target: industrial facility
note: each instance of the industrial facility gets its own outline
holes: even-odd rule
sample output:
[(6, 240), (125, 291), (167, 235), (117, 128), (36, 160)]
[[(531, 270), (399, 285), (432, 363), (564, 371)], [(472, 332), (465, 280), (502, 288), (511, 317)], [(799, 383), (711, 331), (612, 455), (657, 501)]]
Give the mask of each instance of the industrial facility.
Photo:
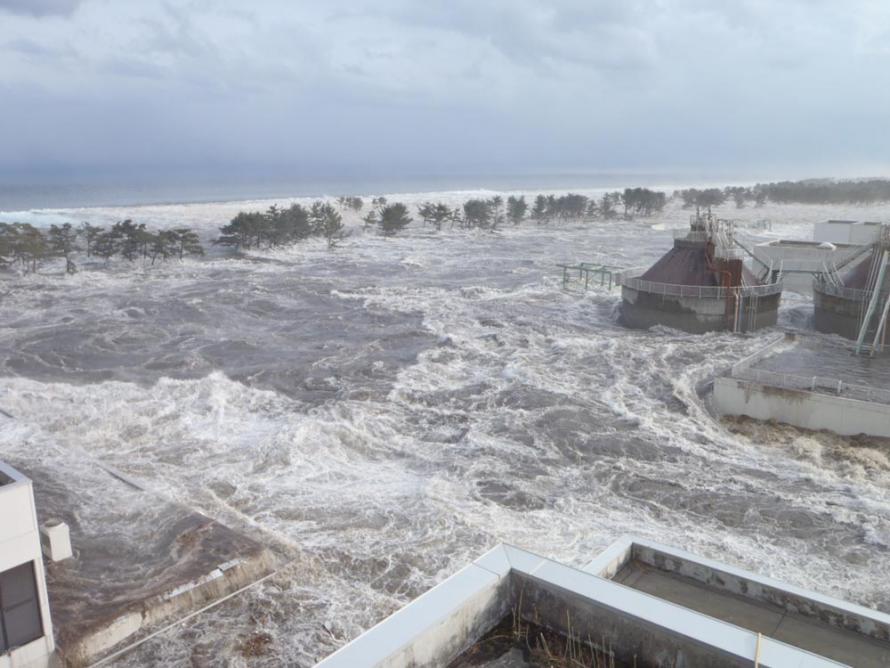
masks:
[(890, 272), (887, 267), (890, 260), (890, 226), (881, 226), (875, 229), (877, 238), (861, 248), (861, 252), (851, 257), (848, 263), (832, 267), (815, 277), (813, 284), (815, 327), (820, 332), (835, 334), (856, 341), (856, 353), (873, 355), (885, 351), (887, 344), (887, 321), (890, 314)]
[(827, 430), (840, 435), (890, 438), (890, 367), (881, 360), (851, 355), (851, 345), (835, 337), (787, 333), (777, 337), (752, 355), (738, 362), (714, 380), (713, 407), (719, 416), (744, 416), (765, 421), (776, 421), (809, 430)]
[(759, 278), (742, 261), (747, 251), (736, 242), (733, 223), (715, 218), (709, 213), (692, 216), (689, 230), (675, 234), (674, 247), (646, 271), (633, 270), (621, 273), (617, 282), (622, 287), (621, 323), (631, 328), (648, 328), (655, 325), (661, 325), (693, 333), (716, 331), (748, 332), (776, 324), (779, 304), (783, 287), (781, 272), (775, 272), (768, 265)]

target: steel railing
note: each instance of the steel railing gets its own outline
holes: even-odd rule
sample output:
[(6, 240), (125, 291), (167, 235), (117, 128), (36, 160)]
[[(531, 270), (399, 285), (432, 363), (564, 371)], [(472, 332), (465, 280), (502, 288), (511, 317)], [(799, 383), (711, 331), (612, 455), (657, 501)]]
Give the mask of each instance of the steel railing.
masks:
[(823, 294), (846, 299), (860, 301), (866, 301), (870, 298), (872, 291), (863, 289), (847, 287), (833, 284), (825, 279), (816, 281), (816, 289)]
[(767, 285), (747, 286), (740, 286), (727, 288), (720, 286), (699, 286), (681, 285), (647, 281), (637, 277), (632, 277), (620, 273), (616, 278), (616, 284), (639, 291), (668, 296), (722, 299), (733, 294), (743, 297), (758, 296), (766, 296), (781, 293), (783, 286), (781, 281)]
[(733, 372), (733, 377), (742, 380), (747, 380), (781, 388), (811, 391), (828, 391), (838, 396), (854, 399), (890, 404), (890, 390), (876, 388), (844, 382), (834, 378), (814, 376), (810, 377), (748, 368)]

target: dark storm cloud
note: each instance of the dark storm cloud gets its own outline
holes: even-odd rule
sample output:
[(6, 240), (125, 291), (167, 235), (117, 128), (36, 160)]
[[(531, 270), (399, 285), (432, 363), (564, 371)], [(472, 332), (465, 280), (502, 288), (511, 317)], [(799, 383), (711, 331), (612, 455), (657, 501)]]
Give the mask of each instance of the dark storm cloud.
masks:
[(4, 12), (22, 14), (26, 14), (34, 16), (42, 16), (55, 14), (64, 15), (71, 14), (77, 6), (81, 4), (81, 0), (0, 0), (0, 13)]
[(713, 2), (709, 0), (430, 0), (332, 0), (322, 3), (265, 0), (248, 4), (232, 0), (175, 3), (162, 0), (42, 2), (0, 0), (0, 97), (0, 132), (4, 133), (0, 167), (58, 165), (341, 165), (355, 168), (515, 170), (787, 165), (811, 168), (886, 165), (890, 138), (884, 127), (890, 107), (890, 87), (883, 85), (890, 62), (887, 34), (890, 5), (864, 0), (843, 4), (814, 0)]

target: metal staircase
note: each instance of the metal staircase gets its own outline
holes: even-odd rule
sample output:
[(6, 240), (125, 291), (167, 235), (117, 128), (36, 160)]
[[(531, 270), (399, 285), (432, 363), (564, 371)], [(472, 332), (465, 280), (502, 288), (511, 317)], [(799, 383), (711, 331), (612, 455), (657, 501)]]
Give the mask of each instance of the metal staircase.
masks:
[[(873, 355), (877, 351), (883, 349), (883, 341), (882, 337), (886, 331), (887, 318), (890, 313), (890, 295), (886, 295), (886, 301), (880, 311), (878, 308), (882, 298), (882, 290), (890, 256), (890, 251), (878, 246), (875, 250), (875, 258), (873, 262), (866, 289), (870, 294), (867, 307), (861, 320), (859, 333), (856, 344), (855, 352), (860, 355), (865, 354)], [(867, 339), (870, 339), (870, 343), (866, 343)]]

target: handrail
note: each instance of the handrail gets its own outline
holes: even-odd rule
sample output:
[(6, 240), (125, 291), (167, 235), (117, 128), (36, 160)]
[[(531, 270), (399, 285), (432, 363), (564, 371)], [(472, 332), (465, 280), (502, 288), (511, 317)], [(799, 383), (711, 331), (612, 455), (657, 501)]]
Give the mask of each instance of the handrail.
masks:
[(649, 281), (636, 277), (627, 277), (623, 275), (619, 275), (616, 280), (616, 284), (636, 290), (656, 294), (684, 297), (689, 297), (723, 299), (729, 295), (738, 295), (743, 297), (758, 296), (766, 296), (781, 293), (784, 284), (780, 281), (767, 285), (726, 287), (720, 286), (698, 286), (671, 284)]
[(835, 378), (814, 376), (810, 377), (748, 368), (733, 373), (733, 377), (743, 380), (752, 381), (784, 388), (810, 391), (829, 390), (839, 396), (845, 396), (849, 398), (890, 404), (890, 390), (883, 389), (843, 382)]
[(890, 259), (890, 251), (885, 251), (882, 255), (879, 269), (875, 272), (871, 290), (871, 296), (866, 313), (860, 327), (855, 349), (857, 354), (862, 353), (865, 338), (872, 323), (872, 319), (880, 301), (881, 291), (888, 262)]
[(817, 279), (816, 284), (818, 284), (818, 291), (826, 295), (861, 301), (865, 301), (869, 299), (872, 291), (864, 289), (847, 287), (846, 286), (834, 285), (824, 279), (821, 280)]

